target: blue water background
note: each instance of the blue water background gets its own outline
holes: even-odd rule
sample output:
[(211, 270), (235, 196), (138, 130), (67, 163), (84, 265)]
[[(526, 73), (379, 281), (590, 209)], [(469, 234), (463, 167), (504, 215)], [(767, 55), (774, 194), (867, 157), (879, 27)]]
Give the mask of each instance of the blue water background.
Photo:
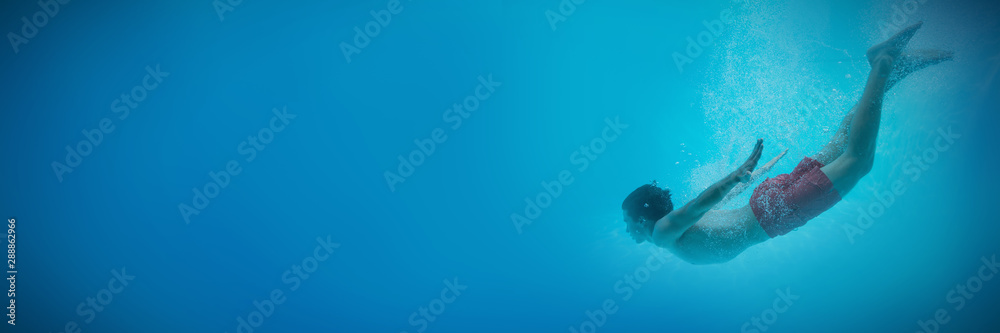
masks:
[[(902, 19), (893, 17), (905, 1), (585, 1), (553, 26), (546, 12), (560, 13), (560, 1), (401, 2), (402, 10), (349, 62), (341, 50), (387, 1), (240, 2), (220, 18), (211, 0), (172, 2), (69, 2), (18, 52), (2, 46), (1, 213), (18, 221), (17, 325), (0, 328), (3, 332), (60, 332), (72, 321), (84, 332), (232, 332), (276, 289), (287, 297), (253, 332), (420, 332), (412, 314), (435, 303), (450, 282), (467, 286), (426, 328), (427, 332), (573, 332), (591, 323), (599, 332), (738, 332), (773, 307), (779, 289), (799, 297), (769, 325), (769, 332), (915, 332), (941, 308), (949, 315), (940, 332), (999, 332), (1000, 280), (987, 281), (960, 311), (946, 298), (950, 290), (976, 276), (982, 260), (1000, 253), (996, 185), (1000, 34), (996, 2), (928, 0)], [(874, 170), (838, 206), (791, 234), (757, 245), (726, 265), (694, 266), (668, 256), (628, 295), (620, 281), (649, 267), (650, 245), (635, 245), (624, 231), (619, 202), (635, 187), (654, 179), (671, 188), (678, 206), (739, 165), (758, 136), (765, 139), (764, 160), (789, 149), (770, 175), (786, 172), (824, 144), (861, 92), (868, 69), (863, 52), (894, 23), (926, 22), (912, 45), (955, 50), (957, 59), (913, 74), (887, 94)], [(106, 117), (116, 126), (61, 182), (52, 166)], [(234, 159), (243, 171), (187, 223), (179, 209)], [(149, 65), (170, 73), (124, 120), (110, 106), (120, 95), (141, 84)], [(88, 323), (78, 312), (78, 305), (99, 293), (122, 267), (136, 278)], [(403, 183), (390, 185), (385, 176), (439, 127), (446, 136)], [(276, 107), (296, 116), (251, 162), (238, 145), (270, 124)], [(535, 198), (565, 170), (573, 178), (531, 224), (517, 226), (511, 214), (525, 215), (525, 198)], [(313, 255), (320, 237), (340, 245), (294, 292), (283, 274)], [(490, 76), (501, 85), (456, 128), (444, 116)], [(679, 71), (675, 57), (726, 11), (732, 16), (718, 36)], [(0, 14), (2, 32), (21, 32), (21, 18), (40, 11), (37, 1), (6, 1)], [(615, 120), (628, 126), (583, 168), (578, 150), (591, 144)], [(861, 234), (849, 232), (897, 181), (907, 186)], [(938, 154), (916, 180), (909, 162), (933, 148)], [(944, 150), (934, 148), (940, 133), (949, 129), (961, 136)], [(609, 299), (617, 310), (600, 321), (591, 317)], [(746, 203), (748, 191), (729, 207)]]

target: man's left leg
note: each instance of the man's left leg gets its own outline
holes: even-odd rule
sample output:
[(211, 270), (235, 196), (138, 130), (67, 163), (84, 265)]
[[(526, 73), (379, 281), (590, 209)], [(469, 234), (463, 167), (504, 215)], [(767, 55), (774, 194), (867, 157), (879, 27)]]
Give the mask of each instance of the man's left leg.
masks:
[(810, 157), (818, 161), (824, 165), (827, 165), (838, 158), (843, 153), (846, 148), (846, 144), (851, 125), (851, 122), (858, 107), (854, 106), (843, 119), (837, 131), (821, 151)]
[(888, 40), (872, 47), (867, 53), (869, 61), (872, 67), (865, 89), (857, 105), (857, 109), (851, 122), (851, 127), (848, 133), (846, 148), (842, 155), (829, 164), (823, 166), (821, 170), (832, 186), (841, 197), (845, 196), (856, 184), (863, 177), (870, 171), (873, 165), (876, 140), (880, 124), (883, 98), (888, 88), (887, 84), (894, 69), (900, 62), (902, 51), (916, 32), (923, 24), (919, 22), (898, 33)]
[[(925, 50), (916, 50), (903, 52), (893, 70), (894, 71), (886, 84), (886, 92), (893, 88), (896, 84), (913, 72), (953, 58), (953, 52), (931, 49)], [(835, 160), (844, 153), (847, 146), (847, 140), (851, 126), (851, 122), (857, 109), (857, 105), (854, 105), (842, 121), (838, 130), (827, 144), (822, 150), (811, 157), (823, 164), (827, 165)]]

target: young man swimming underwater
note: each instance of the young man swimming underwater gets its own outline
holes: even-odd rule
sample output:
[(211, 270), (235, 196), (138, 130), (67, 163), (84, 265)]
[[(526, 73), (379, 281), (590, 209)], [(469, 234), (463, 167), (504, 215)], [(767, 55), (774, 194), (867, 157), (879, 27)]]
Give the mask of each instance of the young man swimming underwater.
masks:
[(769, 178), (755, 189), (748, 205), (732, 210), (712, 209), (721, 201), (738, 193), (730, 193), (735, 186), (753, 181), (782, 156), (777, 157), (759, 170), (754, 172), (763, 150), (763, 139), (758, 139), (750, 157), (735, 171), (709, 187), (696, 198), (679, 208), (673, 209), (669, 190), (659, 188), (656, 183), (640, 186), (624, 200), (622, 207), (629, 234), (639, 243), (649, 241), (672, 252), (678, 257), (692, 264), (707, 264), (727, 262), (752, 246), (789, 232), (832, 207), (858, 183), (872, 168), (884, 94), (899, 80), (917, 70), (952, 58), (952, 53), (935, 50), (903, 51), (910, 40), (921, 26), (920, 22), (901, 31), (884, 42), (869, 49), (866, 55), (872, 68), (860, 100), (845, 117), (830, 142), (819, 152), (811, 157), (805, 157), (791, 173)]

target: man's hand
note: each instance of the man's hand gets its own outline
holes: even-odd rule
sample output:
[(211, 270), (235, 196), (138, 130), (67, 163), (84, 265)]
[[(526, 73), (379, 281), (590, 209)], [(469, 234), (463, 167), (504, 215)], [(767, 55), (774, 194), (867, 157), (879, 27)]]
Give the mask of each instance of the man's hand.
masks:
[(763, 139), (758, 139), (753, 151), (746, 161), (734, 172), (734, 175), (738, 181), (742, 183), (749, 182), (752, 178), (752, 174), (762, 154), (763, 144)]
[(659, 235), (679, 235), (699, 221), (703, 215), (716, 205), (740, 182), (747, 182), (752, 179), (752, 174), (762, 154), (763, 145), (763, 139), (758, 139), (753, 152), (744, 164), (733, 173), (705, 189), (699, 196), (680, 208), (674, 210), (665, 216), (661, 221), (665, 220), (669, 222), (662, 224), (658, 222), (654, 232), (654, 238), (661, 239), (666, 236), (655, 236)]

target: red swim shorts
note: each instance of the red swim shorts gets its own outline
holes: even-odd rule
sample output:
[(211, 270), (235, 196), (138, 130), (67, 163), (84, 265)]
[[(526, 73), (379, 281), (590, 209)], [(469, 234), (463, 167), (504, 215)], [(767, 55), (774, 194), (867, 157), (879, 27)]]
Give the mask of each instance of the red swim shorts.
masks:
[(766, 180), (755, 189), (750, 200), (750, 206), (760, 225), (771, 238), (786, 234), (794, 229), (803, 225), (840, 201), (841, 197), (830, 180), (822, 171), (823, 164), (806, 156), (790, 174), (782, 174)]

